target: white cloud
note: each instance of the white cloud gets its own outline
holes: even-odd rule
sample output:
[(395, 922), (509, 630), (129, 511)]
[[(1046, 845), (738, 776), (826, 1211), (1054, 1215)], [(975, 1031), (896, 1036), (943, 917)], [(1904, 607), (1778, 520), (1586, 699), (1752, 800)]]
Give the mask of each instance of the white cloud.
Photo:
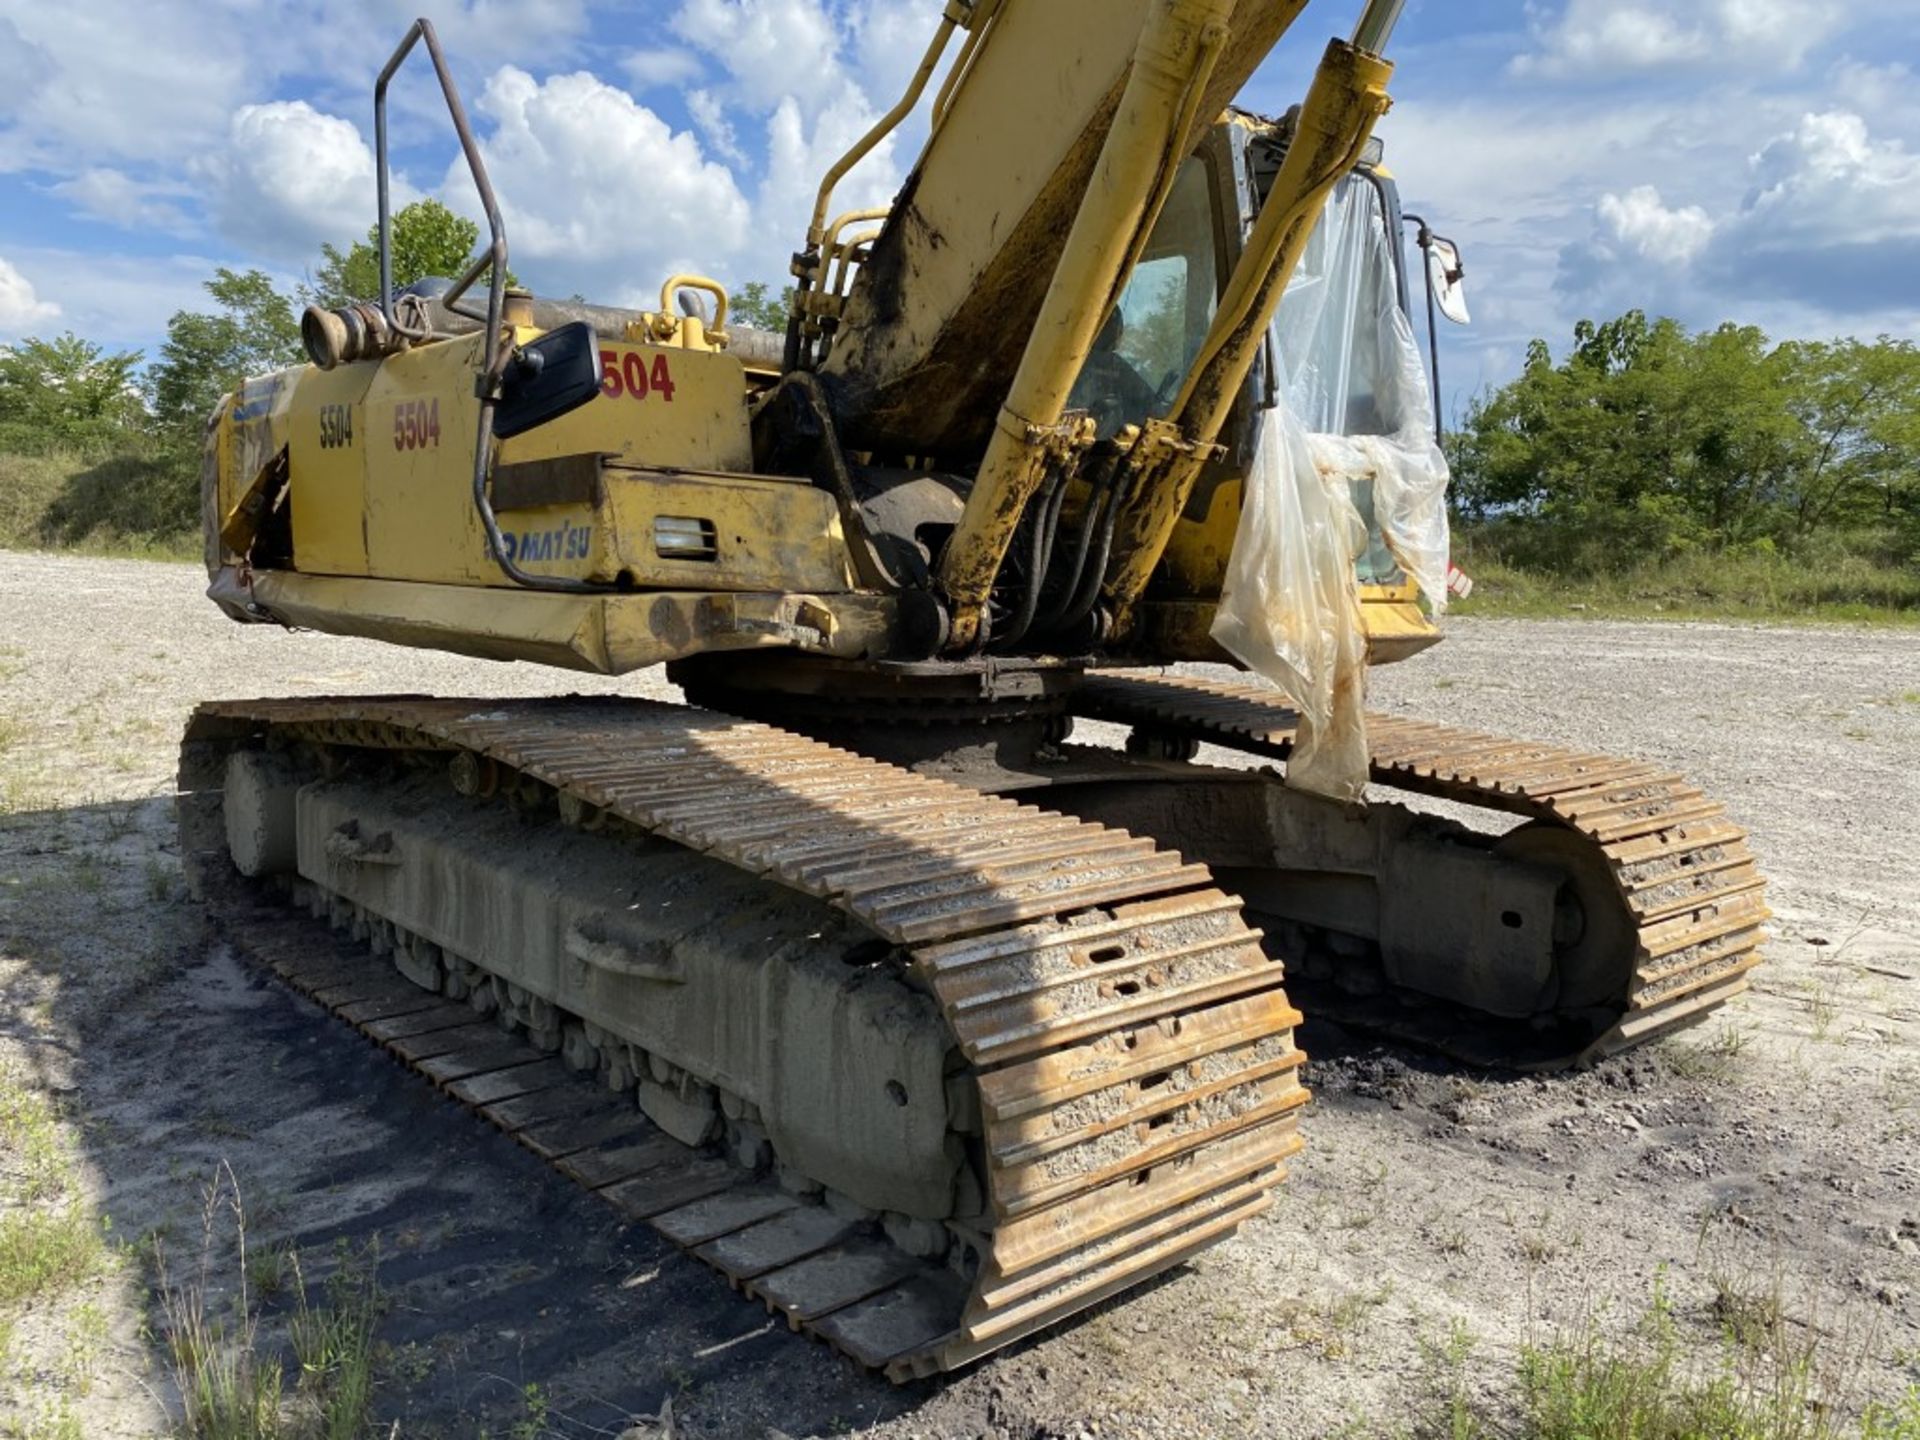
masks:
[[(767, 123), (767, 168), (757, 199), (757, 213), (776, 231), (781, 258), (801, 245), (823, 174), (870, 128), (875, 115), (858, 91), (849, 90), (825, 107), (810, 123), (792, 98), (784, 100)], [(889, 206), (898, 184), (898, 172), (893, 161), (893, 139), (889, 136), (836, 186), (828, 217), (858, 209)]]
[(1825, 316), (1835, 329), (1850, 315), (1912, 313), (1910, 277), (1920, 265), (1920, 157), (1898, 139), (1877, 139), (1861, 116), (1845, 111), (1808, 112), (1749, 157), (1750, 189), (1714, 210), (1698, 204), (1670, 207), (1651, 184), (1600, 197), (1591, 236), (1566, 246), (1561, 253), (1560, 288), (1591, 301), (1666, 310), (1694, 322), (1752, 313), (1757, 305)]
[(745, 166), (749, 159), (740, 147), (733, 125), (720, 98), (707, 89), (688, 91), (684, 97), (689, 114), (707, 142), (720, 156), (732, 164)]
[[(672, 269), (691, 266), (737, 281), (779, 278), (803, 234), (820, 175), (874, 122), (872, 64), (899, 71), (901, 36), (914, 36), (901, 85), (933, 30), (922, 0), (865, 0), (831, 9), (820, 0), (683, 0), (666, 26), (678, 44), (627, 53), (618, 63), (637, 89), (678, 87), (691, 129), (677, 131), (655, 110), (588, 72), (537, 77), (513, 65), (496, 71), (476, 103), (490, 170), (502, 198), (517, 273), (545, 292), (580, 291), (597, 300), (653, 304), (658, 280)], [(893, 139), (888, 139), (851, 174), (836, 193), (835, 210), (888, 204), (899, 182)], [(462, 165), (448, 169), (443, 193), (450, 203), (472, 209)]]
[(1873, 243), (1892, 238), (1920, 239), (1920, 158), (1897, 140), (1875, 141), (1861, 115), (1839, 110), (1805, 114), (1792, 132), (1769, 141), (1750, 161), (1756, 182), (1742, 207), (1767, 240)]
[(1740, 286), (1853, 317), (1913, 308), (1913, 275), (1920, 266), (1920, 155), (1897, 138), (1877, 139), (1861, 115), (1836, 110), (1805, 114), (1793, 130), (1770, 141), (1750, 160), (1755, 185), (1745, 198), (1737, 222), (1726, 228), (1739, 242), (1717, 257)]
[(1682, 26), (1666, 13), (1638, 6), (1609, 6), (1597, 0), (1572, 0), (1558, 23), (1542, 33), (1542, 51), (1517, 56), (1514, 67), (1517, 72), (1559, 75), (1595, 70), (1642, 69), (1704, 58), (1709, 44), (1703, 30)]
[[(212, 306), (203, 285), (221, 261), (204, 254), (129, 255), (44, 247), (23, 247), (12, 252), (11, 258), (32, 276), (41, 295), (59, 297), (59, 325), (111, 349), (142, 349), (152, 358), (171, 314), (180, 310), (206, 310)], [(278, 275), (275, 280), (284, 286), (290, 277)]]
[(659, 47), (632, 51), (621, 58), (621, 67), (639, 93), (650, 89), (678, 87), (701, 76), (706, 67), (699, 57), (689, 50), (678, 47)]
[(846, 83), (839, 61), (839, 38), (832, 20), (818, 0), (688, 0), (669, 22), (674, 34), (721, 62), (731, 78), (731, 97), (758, 113), (768, 112), (789, 96), (809, 105), (825, 102)]
[(176, 235), (193, 234), (198, 227), (177, 202), (188, 190), (178, 183), (136, 180), (122, 171), (108, 167), (93, 167), (54, 185), (51, 191), (72, 203), (84, 215), (130, 230), (157, 230)]
[(1641, 71), (1689, 65), (1733, 64), (1785, 71), (1796, 70), (1808, 52), (1824, 41), (1845, 18), (1839, 7), (1823, 0), (1702, 0), (1685, 7), (1615, 0), (1569, 0), (1556, 18), (1534, 20), (1536, 49), (1515, 57), (1510, 68), (1516, 75), (1593, 78), (1624, 71)]
[[(604, 77), (562, 74), (586, 55), (588, 0), (447, 0), (436, 18), (449, 57), (472, 103), (489, 90), (499, 113), (473, 105), (510, 211), (517, 258), (539, 262), (545, 288), (589, 290), (599, 298), (644, 294), (667, 264), (697, 263), (732, 279), (779, 278), (801, 237), (817, 179), (904, 85), (939, 17), (928, 0), (663, 0), (654, 30), (595, 60)], [(83, 215), (129, 230), (200, 236), (226, 262), (310, 266), (319, 244), (360, 235), (373, 217), (372, 155), (360, 128), (372, 75), (413, 14), (386, 0), (285, 0), (264, 24), (258, 0), (98, 0), (73, 8), (0, 0), (0, 171), (41, 172), (32, 183)], [(418, 54), (392, 88), (394, 139), (403, 154), (453, 155), (437, 88)], [(899, 184), (898, 154), (914, 149), (925, 121), (917, 116), (846, 179), (839, 206), (885, 204)], [(470, 208), (463, 166), (454, 160), (436, 191)], [(615, 87), (676, 92), (649, 108)], [(606, 131), (592, 135), (575, 123), (589, 113)], [(396, 175), (396, 204), (411, 197)]]
[[(902, 91), (932, 35), (936, 17), (921, 0), (862, 0), (831, 12), (818, 0), (687, 0), (669, 23), (675, 34), (707, 55), (725, 73), (725, 81), (687, 96), (688, 108), (715, 151), (747, 169), (749, 118), (763, 137), (756, 155), (760, 179), (754, 194), (755, 244), (735, 265), (738, 279), (780, 277), (791, 252), (802, 242), (820, 179)], [(833, 213), (888, 205), (900, 183), (897, 150), (914, 145), (924, 132), (924, 110), (879, 143), (841, 182), (832, 200)]]
[[(854, 39), (854, 55), (871, 97), (883, 111), (903, 93), (934, 34), (938, 18), (937, 9), (918, 0), (867, 0), (850, 12), (849, 21)], [(950, 41), (948, 59), (953, 53)]]
[(1683, 267), (1692, 262), (1710, 243), (1716, 226), (1707, 212), (1696, 204), (1672, 209), (1664, 205), (1658, 188), (1642, 184), (1622, 195), (1603, 194), (1596, 208), (1601, 235), (1613, 253), (1634, 256), (1663, 266)]
[(1859, 113), (1872, 114), (1883, 124), (1893, 117), (1906, 120), (1909, 129), (1920, 128), (1913, 123), (1920, 120), (1920, 92), (1916, 92), (1914, 72), (1909, 64), (1896, 61), (1877, 65), (1845, 57), (1831, 67), (1825, 86), (1829, 93), (1844, 98), (1848, 106)]
[[(375, 212), (374, 158), (371, 150), (351, 121), (317, 111), (304, 101), (278, 101), (239, 107), (230, 119), (228, 140), (215, 168), (220, 188), (218, 211), (222, 229), (230, 238), (266, 254), (293, 261), (310, 260), (322, 241), (339, 241), (364, 232)], [(405, 195), (396, 193), (396, 204), (404, 203)]]
[(28, 108), (49, 67), (49, 57), (37, 46), (31, 44), (10, 19), (0, 15), (0, 175), (27, 164), (31, 144), (19, 129), (19, 119)]
[(16, 162), (60, 169), (107, 161), (178, 159), (220, 134), (229, 111), (244, 97), (253, 24), (230, 23), (194, 0), (103, 0), (86, 4), (9, 4), (7, 23), (12, 35), (0, 34), (0, 50), (21, 46), (32, 55), (32, 83), (0, 100), (0, 118), (8, 122), (4, 147)]
[[(490, 78), (475, 107), (494, 127), (481, 143), (504, 212), (515, 271), (544, 294), (580, 290), (590, 298), (617, 303), (659, 293), (656, 286), (673, 268), (737, 254), (751, 234), (750, 207), (726, 167), (707, 159), (693, 133), (677, 131), (625, 92), (586, 73), (553, 76), (543, 82), (509, 65)], [(443, 190), (449, 204), (472, 209), (464, 163), (454, 162)]]
[[(88, 0), (83, 4), (0, 0), (0, 169), (40, 168), (67, 174), (95, 165), (187, 160), (220, 147), (231, 113), (246, 102), (273, 98), (293, 76), (321, 84), (324, 106), (368, 107), (374, 77), (419, 8), (384, 0)], [(458, 75), (471, 76), (533, 49), (549, 65), (565, 61), (587, 32), (587, 0), (448, 0), (434, 7), (439, 34)], [(416, 52), (393, 91), (396, 118), (427, 117), (444, 127), (444, 115), (423, 54)]]
[(7, 259), (0, 257), (0, 336), (18, 337), (58, 317), (62, 314), (60, 305), (39, 299), (32, 283)]
[(1788, 69), (1797, 67), (1804, 55), (1834, 33), (1846, 19), (1846, 7), (1831, 0), (1715, 0), (1713, 22), (1723, 45), (1739, 59), (1767, 58)]

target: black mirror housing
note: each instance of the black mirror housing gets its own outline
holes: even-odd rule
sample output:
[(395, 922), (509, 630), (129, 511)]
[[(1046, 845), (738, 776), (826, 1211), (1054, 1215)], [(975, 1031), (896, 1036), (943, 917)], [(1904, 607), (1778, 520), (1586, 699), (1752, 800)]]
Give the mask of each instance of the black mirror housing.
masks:
[(548, 423), (592, 400), (602, 390), (601, 362), (596, 334), (590, 322), (580, 321), (563, 325), (518, 348), (506, 365), (501, 382), (501, 394), (493, 412), (492, 431), (497, 437), (505, 439)]

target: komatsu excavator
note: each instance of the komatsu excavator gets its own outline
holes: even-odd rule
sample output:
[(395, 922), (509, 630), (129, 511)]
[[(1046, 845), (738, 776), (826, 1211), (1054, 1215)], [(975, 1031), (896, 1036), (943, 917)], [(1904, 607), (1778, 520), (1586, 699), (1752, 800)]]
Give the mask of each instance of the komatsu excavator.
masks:
[[(1385, 110), (1393, 0), (1368, 0), (1350, 38), (1331, 41), (1302, 105), (1277, 123), (1229, 107), (1305, 0), (949, 0), (907, 94), (821, 183), (784, 336), (730, 326), (724, 289), (698, 275), (668, 278), (656, 312), (545, 301), (509, 288), (502, 216), (432, 26), (417, 22), (376, 83), (381, 295), (304, 319), (311, 365), (248, 381), (210, 420), (203, 483), (210, 595), (232, 618), (613, 675), (665, 664), (688, 700), (358, 697), (209, 702), (190, 721), (181, 766), (183, 854), (219, 918), (240, 933), (303, 908), (350, 936), (261, 950), (287, 979), (488, 1118), (805, 1330), (899, 1379), (957, 1367), (1179, 1263), (1264, 1210), (1291, 1154), (1305, 1092), (1282, 965), (1307, 1007), (1483, 1063), (1548, 1067), (1587, 1062), (1698, 1016), (1744, 988), (1767, 914), (1745, 837), (1702, 792), (1652, 765), (1359, 712), (1364, 669), (1432, 644), (1432, 487), (1413, 495), (1386, 445), (1421, 428), (1389, 413), (1386, 331), (1405, 325), (1398, 204), (1370, 132)], [(451, 284), (392, 284), (385, 96), (416, 45), (431, 59), (487, 217), (490, 244)], [(1339, 208), (1373, 256), (1334, 297), (1353, 354), (1337, 398), (1300, 426), (1302, 363), (1285, 338), (1303, 263)], [(831, 216), (835, 184), (931, 92), (924, 149), (889, 208)], [(1246, 562), (1271, 550), (1291, 567), (1310, 528), (1343, 568), (1330, 601)], [(1261, 636), (1332, 635), (1320, 659), (1258, 654)], [(1189, 663), (1231, 660), (1302, 684), (1228, 683)], [(1396, 804), (1395, 791), (1472, 806), (1472, 827)], [(1127, 726), (1126, 747), (1071, 744), (1078, 718)], [(1316, 745), (1338, 783), (1305, 783)]]

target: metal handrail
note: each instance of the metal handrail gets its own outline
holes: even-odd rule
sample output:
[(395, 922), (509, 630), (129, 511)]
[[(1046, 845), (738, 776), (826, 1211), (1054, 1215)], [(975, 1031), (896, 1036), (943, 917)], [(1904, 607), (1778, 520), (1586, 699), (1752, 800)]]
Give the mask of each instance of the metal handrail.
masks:
[[(502, 572), (516, 584), (531, 589), (569, 593), (597, 593), (609, 588), (589, 581), (534, 575), (522, 569), (509, 554), (488, 494), (493, 417), (512, 343), (502, 332), (508, 248), (500, 209), (463, 104), (430, 19), (417, 18), (377, 78), (375, 89), (375, 123), (381, 310), (391, 325), (395, 320), (392, 288), (390, 186), (387, 133), (387, 91), (392, 78), (417, 43), (424, 42), (487, 218), (491, 242), (440, 301), (449, 311), (484, 323), (483, 362), (475, 387), (479, 400), (471, 497), (492, 555)], [(459, 307), (459, 299), (491, 265), (487, 308), (484, 313)]]
[[(424, 42), (487, 218), (490, 243), (442, 298), (442, 304), (454, 313), (485, 322), (496, 347), (508, 264), (508, 246), (499, 206), (467, 114), (430, 19), (417, 18), (378, 76), (375, 87), (375, 135), (381, 313), (393, 324), (390, 170), (387, 131), (387, 93), (391, 80), (417, 43)], [(488, 304), (485, 313), (461, 308), (458, 301), (489, 265), (491, 269)], [(504, 350), (497, 359), (489, 354), (487, 372), (490, 389), (504, 366)]]

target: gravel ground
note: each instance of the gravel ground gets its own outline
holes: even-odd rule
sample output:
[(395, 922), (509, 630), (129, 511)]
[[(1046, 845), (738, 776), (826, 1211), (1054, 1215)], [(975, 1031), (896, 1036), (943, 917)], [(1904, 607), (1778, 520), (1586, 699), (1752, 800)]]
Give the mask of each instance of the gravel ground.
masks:
[[(672, 694), (656, 677), (610, 682), (225, 622), (192, 568), (0, 552), (0, 1081), (56, 1098), (82, 1199), (110, 1221), (119, 1259), (102, 1277), (0, 1322), (0, 1431), (70, 1416), (88, 1437), (164, 1432), (172, 1399), (153, 1309), (154, 1253), (198, 1254), (203, 1187), (223, 1165), (247, 1198), (254, 1246), (285, 1242), (322, 1271), (331, 1253), (378, 1243), (388, 1352), (375, 1411), (407, 1435), (611, 1435), (671, 1397), (678, 1435), (1302, 1436), (1391, 1434), (1447, 1388), (1503, 1405), (1520, 1348), (1572, 1327), (1626, 1328), (1660, 1286), (1689, 1338), (1708, 1346), (1731, 1310), (1777, 1295), (1845, 1378), (1843, 1404), (1896, 1395), (1920, 1372), (1920, 764), (1920, 633), (1865, 629), (1459, 620), (1436, 651), (1373, 677), (1375, 707), (1658, 760), (1685, 771), (1748, 825), (1772, 883), (1775, 934), (1752, 996), (1699, 1029), (1576, 1078), (1488, 1076), (1309, 1026), (1309, 1143), (1271, 1216), (1143, 1292), (937, 1386), (894, 1391), (783, 1332), (643, 1232), (623, 1231), (535, 1162), (209, 943), (180, 889), (170, 836), (171, 749), (199, 697), (392, 691), (503, 695), (579, 690)], [(19, 1164), (0, 1127), (0, 1176)]]

